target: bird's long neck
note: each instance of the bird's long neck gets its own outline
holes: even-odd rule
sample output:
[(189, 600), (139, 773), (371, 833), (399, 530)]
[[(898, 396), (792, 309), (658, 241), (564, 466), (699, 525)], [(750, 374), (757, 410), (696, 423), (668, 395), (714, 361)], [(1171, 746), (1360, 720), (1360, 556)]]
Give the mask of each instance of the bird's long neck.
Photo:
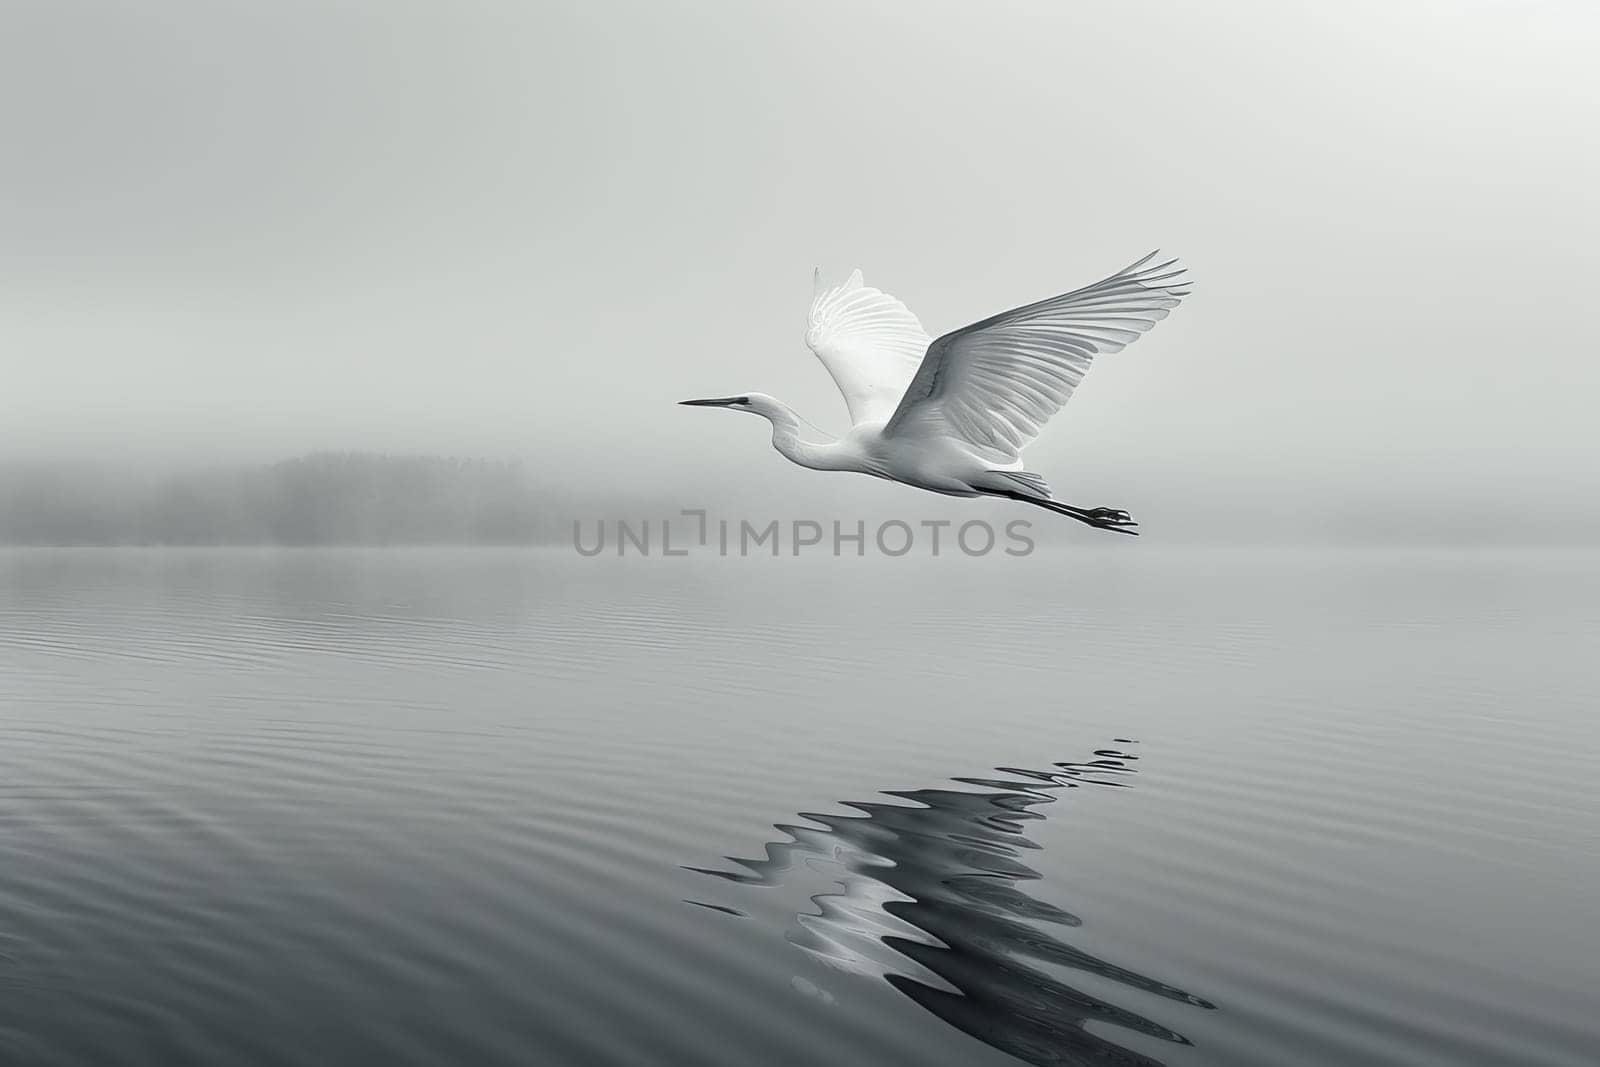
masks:
[[(773, 402), (758, 411), (772, 423), (772, 444), (777, 451), (792, 462), (811, 469), (826, 470), (842, 469), (837, 462), (837, 442), (827, 441), (820, 442), (803, 440), (801, 436), (804, 423), (792, 409), (780, 402)], [(815, 432), (814, 428), (805, 427)]]

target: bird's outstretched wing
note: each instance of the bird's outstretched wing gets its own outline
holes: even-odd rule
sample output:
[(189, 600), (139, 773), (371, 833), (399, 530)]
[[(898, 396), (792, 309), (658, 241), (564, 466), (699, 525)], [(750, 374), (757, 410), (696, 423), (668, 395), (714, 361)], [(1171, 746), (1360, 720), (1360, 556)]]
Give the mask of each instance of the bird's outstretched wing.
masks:
[(884, 429), (885, 436), (943, 433), (958, 437), (998, 464), (1015, 461), (1021, 448), (1037, 436), (1044, 423), (1066, 403), (1098, 353), (1119, 351), (1164, 318), (1189, 291), (1176, 259), (1151, 265), (1155, 252), (1124, 269), (1089, 286), (1002, 313), (944, 335), (932, 343), (915, 376)]
[(828, 371), (844, 397), (853, 424), (887, 421), (916, 373), (931, 340), (914, 314), (895, 298), (863, 283), (861, 272), (856, 269), (844, 284), (824, 289), (817, 271), (816, 290), (809, 313), (806, 342)]

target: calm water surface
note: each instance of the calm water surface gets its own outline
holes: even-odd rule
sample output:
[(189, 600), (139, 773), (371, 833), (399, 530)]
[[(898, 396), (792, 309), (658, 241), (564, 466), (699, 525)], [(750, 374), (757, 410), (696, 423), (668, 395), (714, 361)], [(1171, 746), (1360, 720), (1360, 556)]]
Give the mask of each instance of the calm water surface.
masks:
[(1007, 560), (578, 559), (569, 551), (0, 551), (0, 1063), (30, 1065), (629, 1064), (760, 1065), (1592, 1065), (1600, 1060), (1600, 553), (1179, 552), (1137, 542)]

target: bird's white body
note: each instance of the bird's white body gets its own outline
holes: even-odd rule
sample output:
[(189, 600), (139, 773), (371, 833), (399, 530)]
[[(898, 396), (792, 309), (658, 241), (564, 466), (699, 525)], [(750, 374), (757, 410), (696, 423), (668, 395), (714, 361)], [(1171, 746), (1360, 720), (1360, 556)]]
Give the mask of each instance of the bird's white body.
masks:
[(1024, 470), (1019, 451), (1068, 400), (1096, 354), (1121, 349), (1167, 315), (1187, 292), (1172, 261), (1149, 267), (1149, 256), (1116, 274), (1085, 288), (1005, 312), (931, 340), (913, 314), (892, 296), (865, 285), (858, 270), (843, 285), (815, 291), (805, 339), (842, 392), (854, 425), (836, 440), (811, 428), (790, 407), (762, 392), (683, 403), (750, 411), (770, 421), (773, 447), (792, 462), (811, 469), (863, 473), (952, 497), (997, 496), (1033, 504), (1101, 528), (1133, 533), (1127, 513), (1111, 508), (1079, 509), (1053, 499), (1043, 479)]
[[(973, 485), (997, 468), (951, 437), (909, 438), (884, 435), (884, 423), (864, 423), (853, 426), (841, 438), (825, 441), (807, 441), (802, 432), (802, 420), (782, 402), (764, 394), (748, 394), (749, 409), (768, 418), (773, 423), (773, 448), (796, 464), (815, 470), (856, 472), (895, 481), (932, 492), (957, 496), (977, 496), (982, 492)], [(1021, 469), (1021, 461), (1015, 461), (1004, 469)]]

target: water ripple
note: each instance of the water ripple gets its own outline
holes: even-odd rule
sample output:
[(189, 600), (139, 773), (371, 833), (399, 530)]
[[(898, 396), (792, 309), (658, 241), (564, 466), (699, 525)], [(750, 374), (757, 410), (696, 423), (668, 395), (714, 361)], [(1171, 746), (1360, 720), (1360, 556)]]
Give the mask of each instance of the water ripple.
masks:
[[(1087, 553), (996, 568), (955, 559), (896, 567), (784, 560), (582, 563), (545, 552), (82, 552), (0, 552), (0, 1064), (24, 1067), (320, 1067), (332, 1063), (746, 1067), (1002, 1067), (1006, 1063), (1269, 1067), (1308, 1062), (1413, 1067), (1591, 1067), (1600, 1038), (1591, 1001), (1600, 841), (1594, 634), (1600, 631), (1600, 557)], [(1006, 765), (910, 791), (874, 791), (1130, 731), (1074, 763)], [(765, 836), (767, 848), (708, 877), (680, 865)], [(801, 811), (772, 834), (760, 813)], [(822, 797), (871, 798), (817, 813)]]

